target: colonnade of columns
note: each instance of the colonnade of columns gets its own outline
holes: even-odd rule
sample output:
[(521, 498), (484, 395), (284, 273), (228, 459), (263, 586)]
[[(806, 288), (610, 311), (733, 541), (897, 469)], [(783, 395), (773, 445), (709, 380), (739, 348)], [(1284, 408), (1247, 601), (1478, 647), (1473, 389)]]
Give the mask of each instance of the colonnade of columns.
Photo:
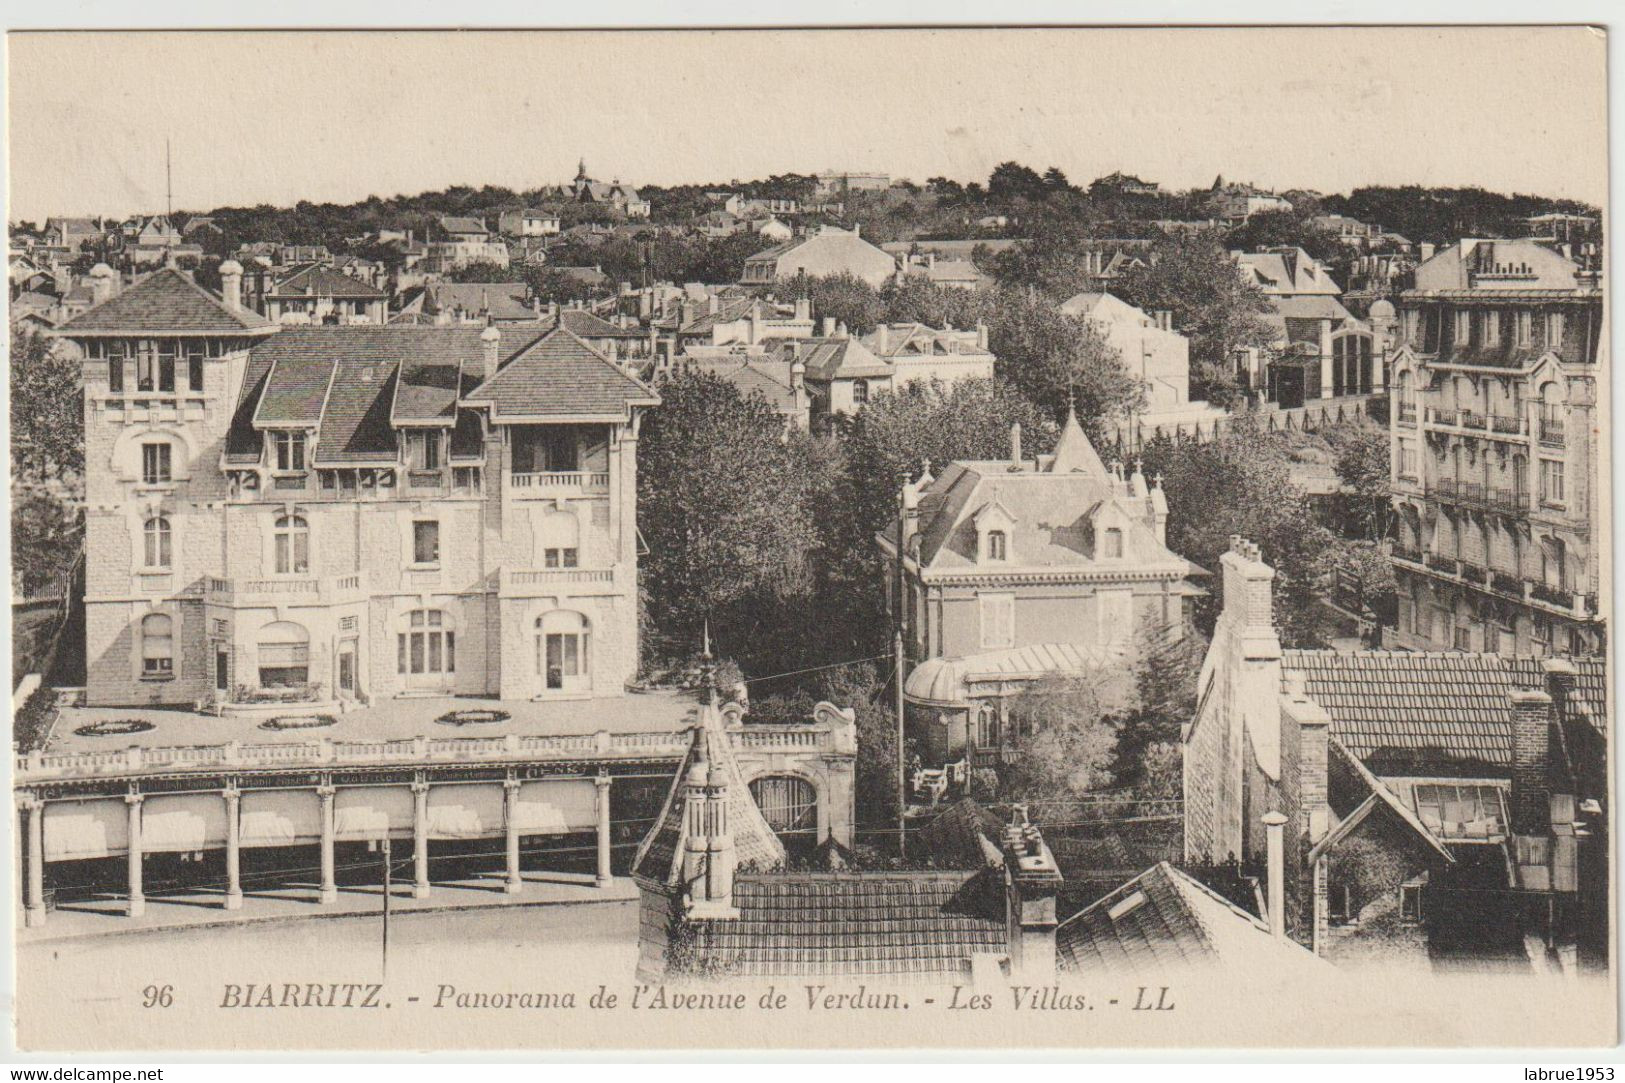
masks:
[[(17, 800), (25, 818), (22, 840), (26, 856), (23, 865), (25, 926), (34, 927), (45, 923), (44, 798), (23, 792)], [(241, 909), (244, 898), (241, 881), (241, 790), (233, 783), (218, 791), (225, 805), (226, 834), (225, 847), (226, 888), (221, 906), (227, 910)], [(123, 797), (127, 807), (127, 914), (137, 918), (146, 912), (143, 884), (144, 849), (142, 835), (144, 794), (132, 791)], [(338, 901), (335, 855), (335, 806), (337, 787), (325, 782), (315, 788), (320, 804), (320, 876), (319, 903), (330, 906)], [(429, 857), (429, 782), (420, 778), (410, 785), (413, 796), (413, 898), (430, 898)], [(517, 813), (521, 781), (511, 774), (504, 782), (505, 891), (513, 895), (524, 891), (520, 867), (520, 829)], [(610, 793), (613, 779), (605, 773), (595, 776), (596, 885), (602, 889), (611, 883)]]

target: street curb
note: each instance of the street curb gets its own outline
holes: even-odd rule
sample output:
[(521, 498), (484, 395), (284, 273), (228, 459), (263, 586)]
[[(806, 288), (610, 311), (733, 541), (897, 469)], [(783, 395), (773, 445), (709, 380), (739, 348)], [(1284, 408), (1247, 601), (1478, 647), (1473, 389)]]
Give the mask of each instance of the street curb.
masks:
[[(60, 944), (117, 937), (130, 937), (154, 934), (312, 921), (336, 921), (350, 919), (379, 920), (382, 911), (318, 912), (307, 914), (286, 914), (217, 919), (194, 923), (106, 930), (25, 939), (19, 935), (13, 943), (18, 950), (37, 944)], [(458, 903), (390, 911), (395, 919), (414, 915), (550, 907), (598, 906), (638, 902), (637, 895), (599, 899), (533, 900), (515, 900), (496, 903)]]

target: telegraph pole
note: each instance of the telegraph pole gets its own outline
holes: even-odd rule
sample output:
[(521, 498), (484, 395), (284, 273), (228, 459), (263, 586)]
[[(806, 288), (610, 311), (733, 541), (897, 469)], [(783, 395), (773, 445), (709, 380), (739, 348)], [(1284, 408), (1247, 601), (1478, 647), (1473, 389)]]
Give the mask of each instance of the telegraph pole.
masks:
[(389, 929), (392, 885), (391, 844), (387, 829), (382, 842), (383, 878), (382, 934), (382, 973), (387, 977), (387, 964), (389, 940)]
[(908, 515), (904, 491), (911, 481), (906, 471), (902, 473), (898, 501), (897, 569), (894, 584), (894, 669), (896, 728), (898, 851), (900, 857), (906, 857), (906, 807), (904, 697), (905, 659), (904, 635), (906, 584), (906, 573), (904, 562), (907, 540), (907, 523)]
[(170, 141), (166, 136), (166, 217), (173, 219), (172, 184), (172, 175)]

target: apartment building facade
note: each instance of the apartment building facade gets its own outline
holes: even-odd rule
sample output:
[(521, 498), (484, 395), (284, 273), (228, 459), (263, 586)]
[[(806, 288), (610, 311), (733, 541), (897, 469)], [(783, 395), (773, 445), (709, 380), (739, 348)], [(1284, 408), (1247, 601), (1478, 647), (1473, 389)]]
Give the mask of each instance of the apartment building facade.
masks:
[(1416, 287), (1400, 295), (1400, 332), (1403, 342), (1393, 363), (1391, 486), (1397, 521), (1392, 556), (1399, 592), (1398, 645), (1413, 649), (1454, 649), (1524, 656), (1591, 655), (1605, 652), (1604, 611), (1599, 594), (1601, 501), (1598, 480), (1598, 374), (1606, 363), (1602, 288), (1597, 276), (1549, 244), (1528, 240), (1468, 240), (1446, 248), (1416, 268)]
[(335, 708), (403, 695), (481, 695), (512, 699), (620, 697), (636, 668), (636, 432), (654, 393), (567, 330), (548, 327), (278, 327), (241, 305), (241, 267), (227, 261), (220, 298), (173, 269), (160, 270), (116, 294), (101, 276), (102, 301), (57, 331), (82, 352), (86, 423), (88, 704), (212, 706), (226, 714), (279, 698)]

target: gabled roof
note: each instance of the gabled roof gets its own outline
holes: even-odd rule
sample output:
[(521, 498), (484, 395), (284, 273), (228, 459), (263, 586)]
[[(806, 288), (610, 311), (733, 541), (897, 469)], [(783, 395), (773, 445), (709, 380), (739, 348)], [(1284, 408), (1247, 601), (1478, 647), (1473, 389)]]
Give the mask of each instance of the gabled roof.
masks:
[(1379, 807), (1384, 808), (1414, 832), (1419, 840), (1438, 854), (1446, 864), (1453, 863), (1455, 859), (1448, 849), (1421, 820), (1414, 811), (1334, 737), (1328, 740), (1329, 754), (1345, 765), (1368, 788), (1369, 796), (1312, 848), (1305, 860), (1309, 865), (1335, 847), (1356, 829), (1363, 820)]
[(1056, 933), (1058, 969), (1089, 974), (1117, 971), (1152, 973), (1196, 966), (1255, 971), (1260, 967), (1304, 975), (1329, 973), (1328, 964), (1294, 942), (1273, 938), (1264, 922), (1236, 906), (1190, 876), (1163, 861), (1060, 924)]
[(58, 333), (65, 335), (201, 334), (234, 335), (273, 331), (276, 326), (250, 310), (230, 308), (218, 297), (175, 268), (162, 268), (139, 280), (108, 300), (85, 311), (59, 328)]
[(476, 218), (465, 216), (443, 216), (440, 220), (440, 226), (445, 232), (456, 235), (487, 235), (489, 231), (485, 223)]
[(792, 364), (797, 356), (806, 365), (806, 379), (817, 382), (827, 382), (838, 379), (880, 378), (892, 376), (896, 367), (877, 357), (858, 339), (846, 336), (831, 338), (811, 338), (781, 342), (774, 357), (778, 360)]
[[(1353, 653), (1288, 649), (1282, 657), (1282, 675), (1295, 672), (1304, 676), (1305, 693), (1329, 714), (1331, 733), (1359, 760), (1453, 761), (1510, 770), (1512, 711), (1508, 694), (1516, 688), (1544, 688), (1545, 676), (1540, 661), (1461, 652), (1368, 651)], [(1605, 666), (1601, 659), (1576, 659), (1576, 695), (1592, 719), (1606, 719)]]
[(527, 419), (625, 419), (634, 405), (657, 405), (660, 399), (650, 388), (628, 374), (567, 329), (560, 328), (548, 332), (465, 397), (470, 405), (489, 405), (495, 422)]
[(643, 332), (635, 328), (626, 328), (610, 322), (584, 309), (563, 308), (559, 310), (558, 324), (576, 336), (583, 338), (624, 338), (640, 339), (646, 336)]
[(318, 296), (352, 299), (383, 300), (387, 298), (387, 293), (361, 280), (323, 266), (313, 266), (304, 268), (281, 280), (268, 292), (268, 296), (275, 297), (297, 296), (304, 297)]

